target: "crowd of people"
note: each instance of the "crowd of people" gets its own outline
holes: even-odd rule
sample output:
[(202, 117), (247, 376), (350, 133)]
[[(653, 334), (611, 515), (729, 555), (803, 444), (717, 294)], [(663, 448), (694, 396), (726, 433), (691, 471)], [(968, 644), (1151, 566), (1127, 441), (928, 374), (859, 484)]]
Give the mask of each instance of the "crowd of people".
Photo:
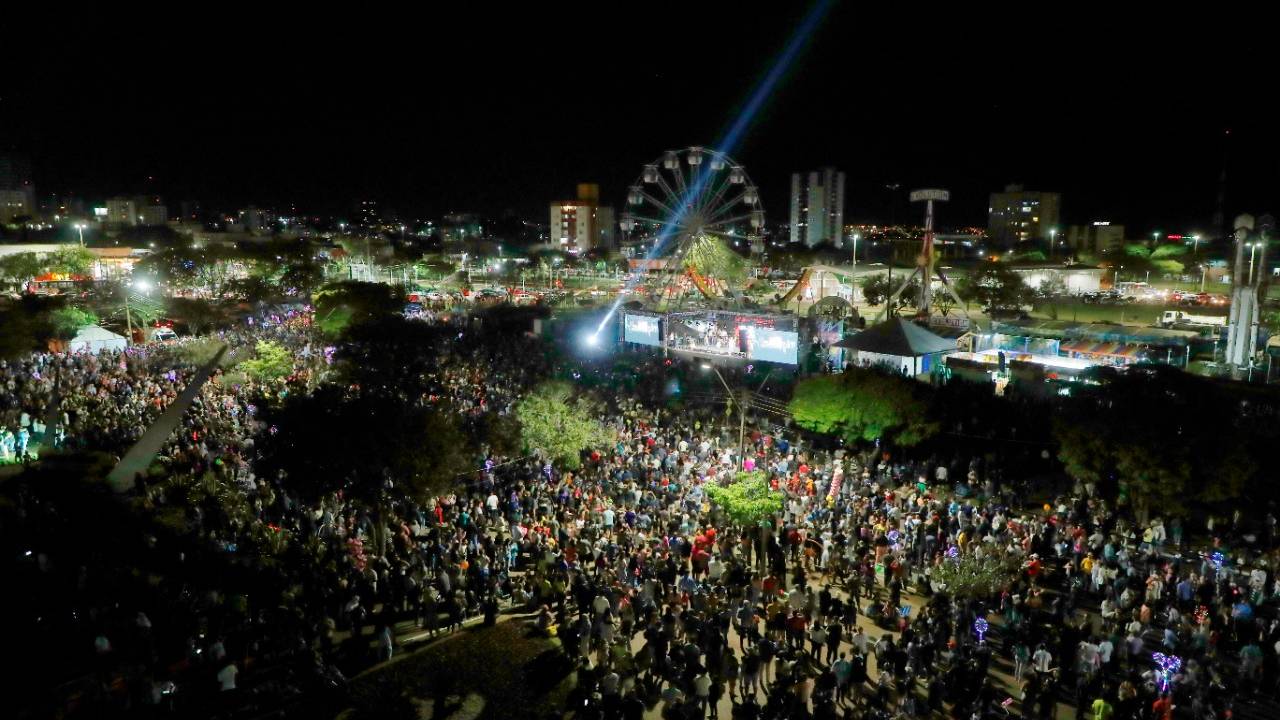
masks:
[[(1193, 529), (1121, 512), (1092, 485), (1077, 484), (1039, 506), (1022, 480), (1003, 476), (998, 456), (900, 458), (820, 449), (811, 440), (782, 428), (758, 426), (741, 448), (717, 407), (659, 409), (622, 394), (606, 397), (600, 415), (618, 440), (586, 454), (573, 472), (531, 456), (487, 454), (454, 490), (429, 499), (409, 497), (390, 482), (376, 503), (338, 493), (304, 503), (282, 478), (257, 475), (258, 439), (275, 429), (261, 420), (258, 405), (325, 382), (334, 358), (303, 316), (222, 334), (234, 349), (268, 339), (288, 347), (296, 365), (289, 378), (269, 384), (208, 382), (158, 457), (164, 471), (139, 480), (133, 498), (151, 513), (170, 516), (195, 546), (151, 536), (156, 553), (193, 574), (201, 553), (215, 553), (245, 568), (274, 553), (281, 597), (188, 582), (123, 599), (106, 569), (75, 567), (71, 635), (93, 657), (81, 704), (159, 713), (219, 708), (232, 715), (247, 702), (340, 689), (343, 673), (397, 652), (396, 630), (411, 622), (430, 637), (455, 630), (472, 617), (495, 623), (502, 609), (514, 608), (540, 633), (556, 638), (577, 669), (572, 709), (581, 718), (702, 717), (776, 718), (1057, 716), (1062, 705), (1095, 720), (1184, 717), (1223, 718), (1276, 690), (1280, 627), (1276, 619), (1275, 520), (1257, 533), (1232, 518)], [(0, 366), (0, 421), (16, 439), (8, 457), (21, 458), (34, 442), (121, 454), (180, 392), (196, 368), (172, 347), (151, 346), (120, 353), (40, 355)], [(465, 315), (440, 315), (421, 320), (457, 328), (457, 340), (435, 347), (416, 401), (449, 408), (470, 422), (491, 414), (505, 416), (535, 383), (556, 373), (595, 372), (604, 385), (626, 386), (628, 370), (584, 369), (568, 358), (552, 359), (535, 337), (473, 340)], [(707, 486), (733, 482), (742, 467), (755, 468), (784, 497), (783, 510), (762, 529), (737, 525), (708, 499)], [(997, 573), (989, 592), (947, 592), (957, 567)], [(35, 523), (48, 508), (25, 496), (24, 515)], [(36, 554), (38, 572), (54, 573), (62, 560)], [(217, 697), (207, 707), (184, 697)]]

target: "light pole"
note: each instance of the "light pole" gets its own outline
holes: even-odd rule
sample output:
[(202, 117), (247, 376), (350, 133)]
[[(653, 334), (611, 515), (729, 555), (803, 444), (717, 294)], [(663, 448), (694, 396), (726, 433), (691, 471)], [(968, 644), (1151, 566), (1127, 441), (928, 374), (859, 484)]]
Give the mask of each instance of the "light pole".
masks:
[(1205, 290), (1207, 270), (1207, 265), (1202, 263), (1201, 265), (1202, 273), (1202, 277), (1200, 285), (1200, 293), (1204, 294)]
[(1051, 261), (1054, 257), (1056, 240), (1057, 227), (1053, 228), (1050, 228), (1049, 232), (1050, 234), (1050, 257)]
[(83, 229), (86, 226), (82, 223), (76, 222), (74, 226), (77, 230), (79, 234), (79, 243), (81, 247), (84, 247)]
[[(745, 470), (745, 463), (746, 455), (744, 443), (745, 435), (745, 412), (742, 399), (734, 397), (734, 393), (723, 376), (716, 367), (708, 363), (702, 363), (701, 367), (704, 371), (709, 369), (713, 371), (724, 387), (731, 402), (735, 404), (738, 411), (740, 422), (740, 426), (738, 447), (740, 455), (739, 467)], [(744, 387), (742, 394), (745, 397), (747, 391)]]
[[(132, 282), (124, 287), (124, 309), (126, 314), (127, 332), (127, 344), (133, 344), (133, 328), (129, 303), (130, 287), (135, 284)], [(150, 289), (150, 283), (145, 280), (138, 280), (136, 284), (139, 290), (145, 293)]]
[(1252, 285), (1253, 281), (1254, 272), (1255, 252), (1257, 248), (1261, 246), (1260, 242), (1248, 243), (1250, 250), (1250, 256), (1248, 280), (1248, 284)]
[(860, 235), (856, 233), (852, 235), (853, 246), (852, 261), (853, 267), (856, 267), (858, 258), (857, 250), (858, 240), (860, 239)]

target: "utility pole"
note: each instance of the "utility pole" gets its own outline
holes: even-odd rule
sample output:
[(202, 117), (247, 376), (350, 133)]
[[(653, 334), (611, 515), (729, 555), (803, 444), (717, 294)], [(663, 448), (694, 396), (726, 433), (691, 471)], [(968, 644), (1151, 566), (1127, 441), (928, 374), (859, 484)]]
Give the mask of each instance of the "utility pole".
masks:
[(129, 305), (129, 291), (127, 285), (124, 289), (124, 307), (126, 315), (127, 329), (127, 345), (133, 345), (133, 328), (131, 318), (131, 313)]
[(740, 423), (739, 439), (738, 446), (741, 457), (739, 464), (740, 469), (745, 468), (745, 459), (746, 455), (744, 446), (745, 432), (745, 405), (748, 395), (748, 390), (744, 387), (740, 393), (740, 397), (736, 397), (734, 392), (718, 369), (709, 363), (702, 363), (701, 368), (705, 370), (709, 369), (713, 371), (725, 389), (729, 400), (737, 406)]

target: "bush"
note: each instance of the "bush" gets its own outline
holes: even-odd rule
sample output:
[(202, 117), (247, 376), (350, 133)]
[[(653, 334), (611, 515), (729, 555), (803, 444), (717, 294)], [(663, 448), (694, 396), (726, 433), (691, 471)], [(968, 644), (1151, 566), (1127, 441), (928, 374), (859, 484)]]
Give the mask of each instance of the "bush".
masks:
[(270, 341), (259, 341), (256, 346), (254, 358), (241, 363), (241, 367), (248, 376), (258, 382), (269, 382), (283, 379), (291, 374), (293, 370), (292, 354), (285, 348), (277, 343)]
[(753, 526), (782, 511), (784, 500), (783, 492), (773, 490), (770, 486), (765, 473), (758, 471), (748, 473), (739, 471), (735, 481), (726, 487), (713, 484), (705, 485), (707, 496), (717, 506), (736, 524), (743, 527)]
[(972, 555), (963, 555), (952, 558), (948, 557), (943, 559), (942, 563), (934, 569), (932, 580), (945, 587), (945, 592), (957, 599), (984, 599), (994, 596), (1013, 583), (1020, 570), (1020, 563), (1017, 559), (1004, 556), (996, 557), (979, 557)]

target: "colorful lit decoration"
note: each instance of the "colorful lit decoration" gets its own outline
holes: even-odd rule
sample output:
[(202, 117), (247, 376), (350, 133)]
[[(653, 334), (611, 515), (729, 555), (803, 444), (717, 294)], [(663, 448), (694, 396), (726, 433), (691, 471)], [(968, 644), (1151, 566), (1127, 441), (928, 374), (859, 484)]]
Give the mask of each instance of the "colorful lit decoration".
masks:
[(1151, 656), (1156, 665), (1155, 674), (1161, 693), (1168, 692), (1174, 677), (1180, 670), (1182, 666), (1182, 659), (1175, 655), (1167, 655), (1157, 652)]
[(1215, 551), (1210, 556), (1210, 563), (1217, 569), (1221, 570), (1226, 561), (1224, 553), (1220, 551)]
[(948, 548), (945, 553), (945, 556), (950, 559), (958, 559), (959, 555), (959, 551), (958, 547), (953, 545)]
[(979, 644), (984, 643), (986, 634), (989, 628), (989, 622), (984, 618), (980, 617), (975, 620), (973, 627), (978, 639)]
[(1198, 625), (1204, 625), (1208, 619), (1209, 615), (1209, 608), (1204, 605), (1199, 605), (1194, 612), (1194, 617)]

